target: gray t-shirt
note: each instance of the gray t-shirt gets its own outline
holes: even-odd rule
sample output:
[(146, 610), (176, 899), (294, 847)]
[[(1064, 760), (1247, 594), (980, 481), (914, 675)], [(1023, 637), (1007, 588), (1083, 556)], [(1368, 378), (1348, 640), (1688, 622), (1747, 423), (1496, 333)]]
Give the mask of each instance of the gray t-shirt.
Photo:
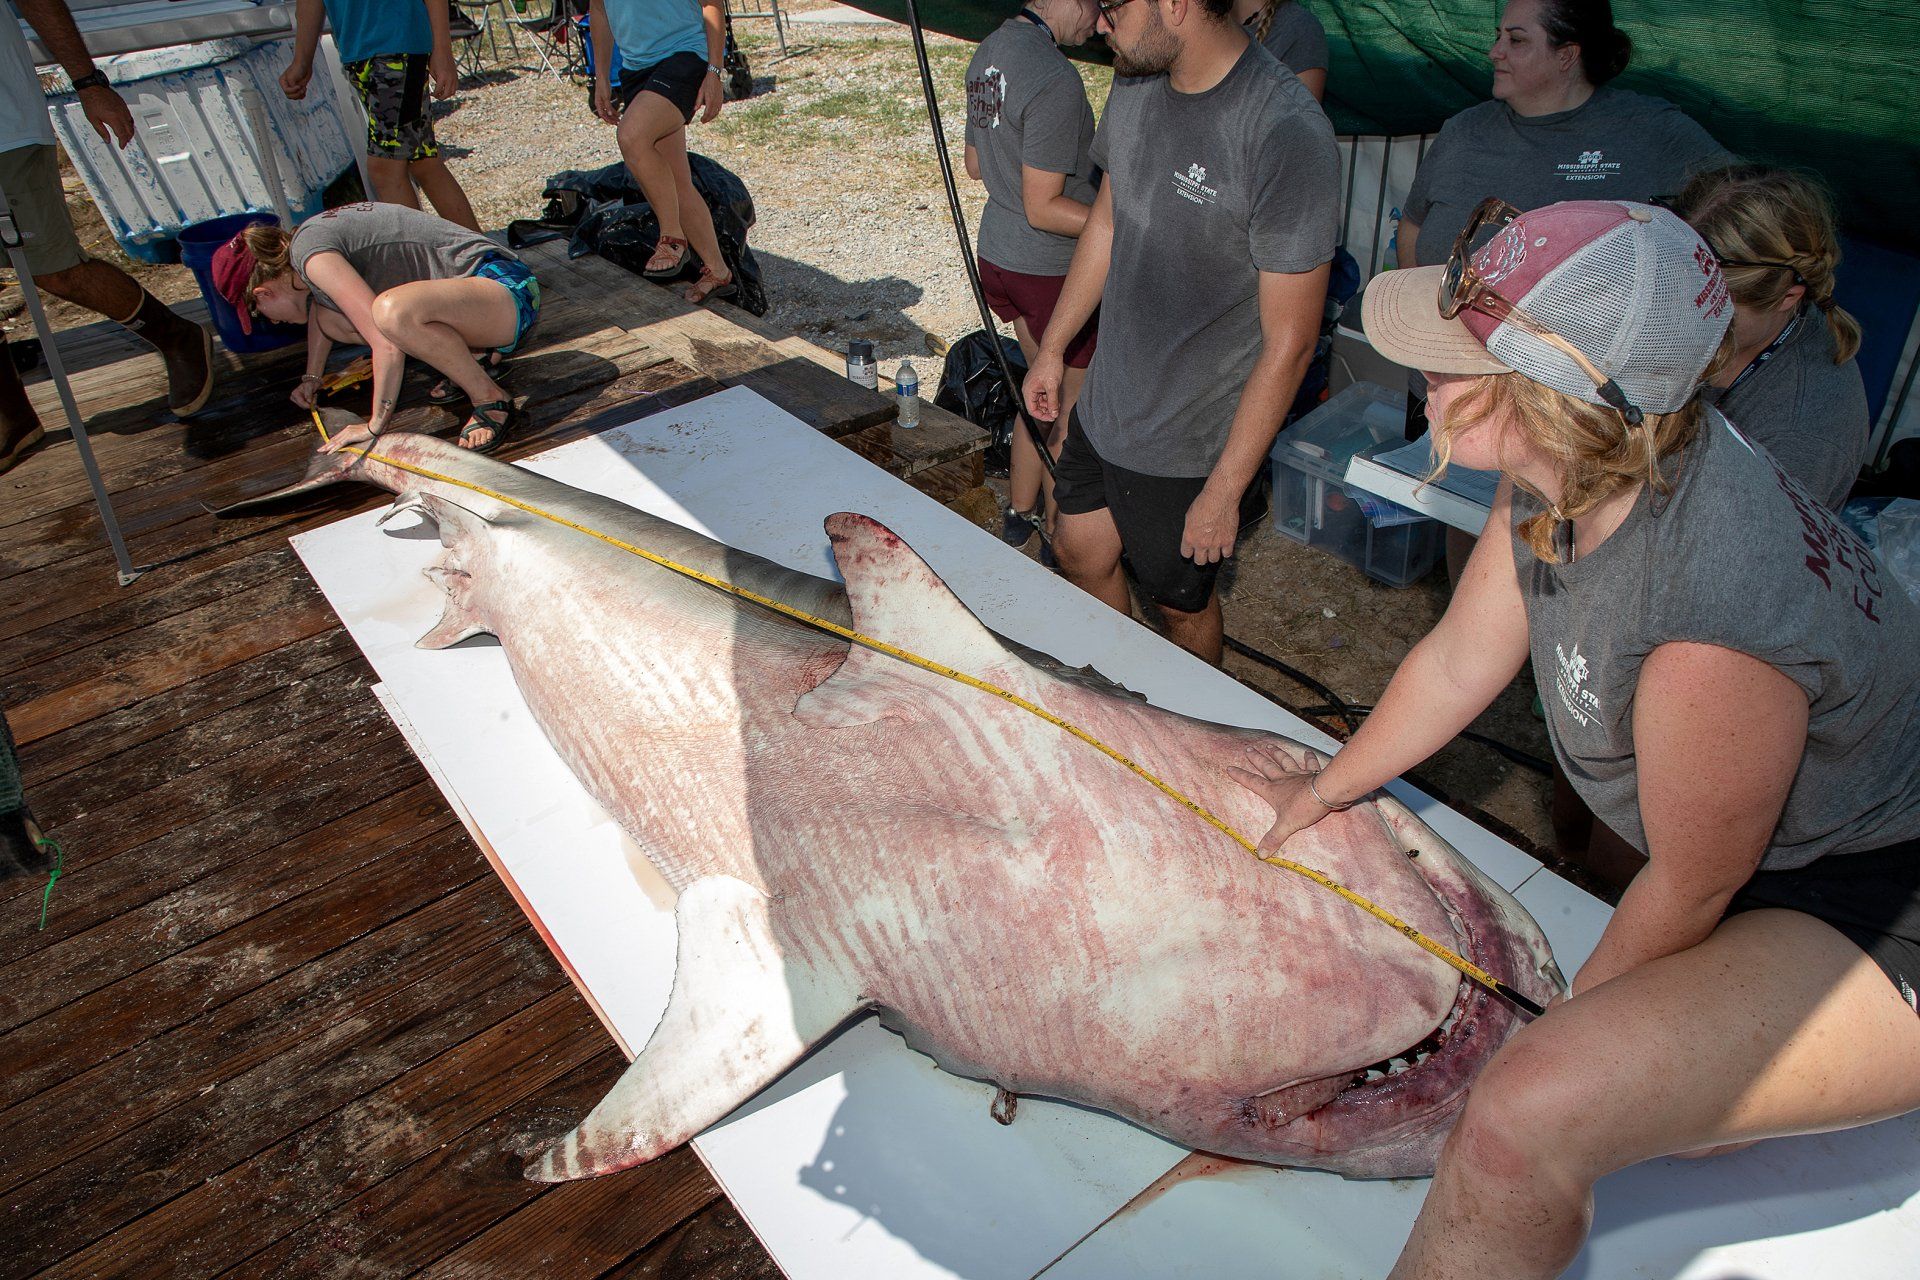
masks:
[[(1309, 70), (1326, 70), (1329, 62), (1329, 49), (1323, 25), (1317, 17), (1297, 0), (1284, 0), (1275, 11), (1265, 39), (1261, 43), (1283, 65), (1297, 74)], [(1246, 25), (1250, 35), (1254, 32), (1258, 22), (1258, 13)]]
[(1791, 330), (1773, 356), (1730, 389), (1706, 388), (1702, 392), (1746, 437), (1762, 445), (1806, 489), (1832, 509), (1843, 505), (1864, 461), (1870, 434), (1869, 410), (1862, 377), (1854, 359), (1835, 364), (1833, 337), (1821, 313), (1805, 306), (1791, 323)]
[[(302, 279), (307, 280), (306, 263), (314, 253), (329, 251), (343, 255), (376, 295), (400, 284), (429, 279), (453, 279), (471, 275), (489, 255), (519, 261), (516, 254), (483, 235), (424, 211), (389, 203), (356, 203), (325, 211), (302, 223), (290, 241), (289, 260)], [(337, 304), (307, 279), (315, 303), (339, 312)]]
[(1242, 391), (1263, 343), (1257, 295), (1259, 274), (1308, 272), (1331, 260), (1336, 240), (1341, 164), (1328, 119), (1296, 77), (1252, 41), (1231, 71), (1214, 87), (1196, 95), (1175, 92), (1165, 75), (1116, 80), (1091, 150), (1112, 185), (1114, 238), (1101, 309), (1100, 341), (1077, 410), (1086, 435), (1104, 460), (1128, 470), (1165, 477), (1205, 478), (1221, 456)]
[[(1638, 799), (1632, 712), (1641, 664), (1657, 646), (1670, 642), (1706, 643), (1742, 652), (1774, 667), (1801, 687), (1810, 703), (1805, 754), (1761, 863), (1768, 871), (1798, 867), (1824, 856), (1871, 851), (1920, 835), (1920, 612), (1854, 535), (1762, 449), (1749, 443), (1709, 408), (1698, 439), (1670, 468), (1677, 481), (1671, 495), (1657, 504), (1644, 491), (1619, 530), (1589, 553), (1561, 566), (1540, 562), (1515, 533), (1514, 555), (1529, 626), (1532, 663), (1554, 749), (1564, 771), (1598, 818), (1643, 852), (1647, 847)], [(1537, 499), (1515, 490), (1514, 525), (1543, 510)]]
[(1566, 200), (1611, 199), (1641, 201), (1678, 192), (1689, 176), (1734, 162), (1734, 157), (1680, 109), (1662, 99), (1602, 85), (1580, 106), (1569, 111), (1530, 117), (1518, 116), (1505, 102), (1489, 99), (1448, 119), (1421, 161), (1405, 202), (1402, 216), (1420, 226), (1416, 249), (1418, 266), (1442, 263), (1475, 207), (1487, 196), (1498, 196), (1523, 211)]
[(967, 70), (967, 143), (975, 147), (989, 198), (978, 231), (978, 255), (1002, 269), (1036, 275), (1065, 275), (1078, 240), (1033, 227), (1025, 216), (1021, 166), (1066, 175), (1063, 195), (1090, 206), (1096, 196), (1089, 150), (1094, 132), (1094, 120), (1081, 77), (1047, 32), (1023, 17), (1005, 21), (980, 44)]

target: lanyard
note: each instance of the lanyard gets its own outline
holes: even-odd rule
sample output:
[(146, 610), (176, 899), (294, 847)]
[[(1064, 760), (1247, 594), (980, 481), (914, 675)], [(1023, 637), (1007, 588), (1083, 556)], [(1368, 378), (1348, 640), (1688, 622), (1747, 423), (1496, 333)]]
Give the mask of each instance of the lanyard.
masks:
[(1048, 24), (1030, 9), (1023, 8), (1018, 16), (1029, 21), (1041, 29), (1057, 45), (1058, 41)]
[(1796, 329), (1804, 313), (1802, 309), (1797, 311), (1771, 343), (1747, 365), (1721, 395), (1723, 401), (1731, 395), (1781, 349)]

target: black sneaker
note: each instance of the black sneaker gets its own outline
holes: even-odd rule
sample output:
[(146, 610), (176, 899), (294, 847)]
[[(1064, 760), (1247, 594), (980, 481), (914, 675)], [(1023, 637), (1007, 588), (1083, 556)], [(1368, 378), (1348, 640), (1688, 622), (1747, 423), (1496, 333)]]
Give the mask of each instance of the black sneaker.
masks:
[(1019, 512), (1010, 508), (1003, 515), (1002, 529), (998, 535), (1003, 542), (1016, 548), (1024, 546), (1036, 530), (1040, 518), (1038, 513)]

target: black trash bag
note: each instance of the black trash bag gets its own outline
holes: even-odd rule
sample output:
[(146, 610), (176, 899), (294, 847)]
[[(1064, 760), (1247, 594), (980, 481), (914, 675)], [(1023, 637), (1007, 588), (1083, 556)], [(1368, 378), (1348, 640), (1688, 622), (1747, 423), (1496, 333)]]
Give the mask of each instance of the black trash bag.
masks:
[[(541, 219), (516, 221), (508, 226), (509, 243), (514, 249), (567, 235), (570, 258), (595, 253), (639, 275), (658, 244), (659, 227), (653, 211), (623, 162), (596, 169), (563, 171), (549, 178), (543, 195), (549, 203)], [(756, 220), (752, 197), (739, 178), (723, 166), (695, 152), (688, 155), (693, 182), (711, 212), (723, 256), (739, 289), (730, 302), (755, 315), (765, 315), (768, 305), (761, 270), (746, 240)], [(697, 278), (698, 262), (692, 258), (680, 274), (661, 284)]]
[[(1019, 428), (1015, 404), (1009, 399), (987, 332), (980, 329), (961, 338), (948, 351), (934, 404), (958, 415), (991, 432), (991, 442), (984, 456), (987, 472), (1000, 477), (1008, 474), (1012, 433)], [(999, 335), (999, 344), (1014, 375), (1017, 387), (1022, 386), (1027, 369), (1025, 358), (1014, 338)]]
[(738, 101), (752, 97), (754, 86), (752, 73), (746, 58), (739, 48), (735, 39), (731, 12), (725, 16), (725, 35), (722, 68), (725, 72), (724, 97), (725, 101)]

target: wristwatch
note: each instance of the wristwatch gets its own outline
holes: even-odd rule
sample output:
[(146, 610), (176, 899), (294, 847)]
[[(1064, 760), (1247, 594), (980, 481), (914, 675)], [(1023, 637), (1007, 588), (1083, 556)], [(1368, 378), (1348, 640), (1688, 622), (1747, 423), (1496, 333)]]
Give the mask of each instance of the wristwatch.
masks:
[(726, 77), (722, 68), (709, 62), (708, 68), (711, 73), (724, 81)]
[(111, 86), (105, 74), (96, 68), (88, 73), (72, 80), (72, 89), (76, 93), (89, 89), (99, 88), (110, 89)]

